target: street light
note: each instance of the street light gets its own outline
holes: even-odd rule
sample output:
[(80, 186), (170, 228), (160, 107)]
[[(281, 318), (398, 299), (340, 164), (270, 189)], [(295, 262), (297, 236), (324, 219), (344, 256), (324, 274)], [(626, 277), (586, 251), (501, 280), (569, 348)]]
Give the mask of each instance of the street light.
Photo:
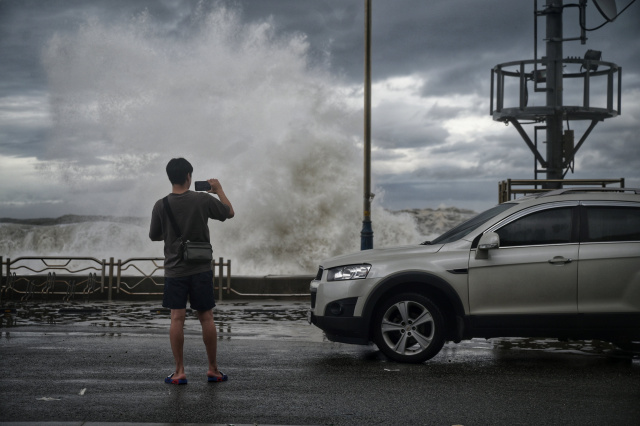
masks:
[(371, 218), (371, 202), (373, 195), (371, 192), (371, 61), (370, 57), (371, 49), (371, 0), (365, 0), (365, 67), (364, 108), (364, 201), (363, 224), (361, 232), (361, 250), (373, 249), (373, 234)]

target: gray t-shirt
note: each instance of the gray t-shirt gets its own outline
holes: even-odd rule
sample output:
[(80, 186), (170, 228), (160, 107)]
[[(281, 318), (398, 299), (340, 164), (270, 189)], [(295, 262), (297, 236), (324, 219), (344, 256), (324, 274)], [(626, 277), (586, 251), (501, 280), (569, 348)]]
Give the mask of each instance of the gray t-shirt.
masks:
[[(168, 201), (177, 224), (182, 234), (182, 241), (203, 242), (210, 242), (209, 228), (207, 223), (209, 218), (225, 222), (229, 215), (229, 208), (209, 193), (188, 191), (182, 194), (169, 194)], [(181, 260), (179, 251), (180, 247), (180, 241), (172, 226), (163, 204), (163, 200), (159, 199), (153, 207), (149, 236), (152, 241), (164, 241), (164, 264), (166, 277), (182, 277), (210, 270), (212, 266), (208, 263), (200, 264), (188, 264)]]

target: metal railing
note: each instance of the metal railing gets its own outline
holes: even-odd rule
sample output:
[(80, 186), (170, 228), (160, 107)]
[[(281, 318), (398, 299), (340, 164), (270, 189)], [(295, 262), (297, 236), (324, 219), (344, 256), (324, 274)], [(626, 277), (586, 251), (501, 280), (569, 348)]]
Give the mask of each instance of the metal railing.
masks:
[(562, 187), (581, 186), (596, 186), (605, 188), (609, 185), (617, 185), (621, 188), (625, 188), (625, 178), (618, 179), (560, 179), (552, 180), (530, 179), (509, 179), (499, 182), (499, 204), (513, 199), (518, 195), (530, 195), (538, 193), (547, 192), (553, 190), (539, 187), (547, 183), (561, 183)]
[[(0, 300), (6, 298), (7, 294), (14, 293), (20, 295), (20, 300), (25, 301), (32, 298), (37, 294), (45, 296), (54, 295), (63, 295), (65, 300), (69, 300), (78, 292), (83, 295), (88, 295), (104, 291), (105, 273), (106, 262), (90, 257), (46, 257), (26, 256), (15, 259), (7, 259), (3, 262), (4, 258), (0, 257)], [(56, 284), (64, 284), (64, 291), (56, 290)], [(63, 278), (58, 277), (61, 271), (70, 275)], [(100, 272), (100, 280), (96, 277)], [(88, 276), (82, 277), (88, 271)]]
[[(18, 294), (23, 302), (37, 296), (62, 295), (64, 300), (69, 300), (78, 295), (87, 296), (99, 293), (106, 294), (107, 300), (112, 301), (114, 293), (136, 296), (159, 296), (163, 295), (164, 277), (157, 274), (164, 269), (163, 258), (133, 258), (117, 261), (113, 258), (100, 260), (92, 257), (64, 257), (24, 256), (13, 259), (0, 257), (0, 301), (10, 294)], [(212, 261), (213, 277), (212, 285), (218, 290), (218, 300), (222, 300), (225, 281), (227, 294), (231, 293), (231, 261), (221, 258)]]
[[(546, 85), (546, 74), (547, 60), (523, 60), (504, 63), (495, 66), (491, 71), (491, 84), (490, 113), (496, 121), (508, 121), (514, 118), (533, 120), (543, 120), (547, 116), (555, 113), (554, 108), (545, 105), (535, 106), (532, 98), (535, 93), (546, 93), (546, 87), (538, 88), (539, 84)], [(575, 94), (581, 88), (582, 96), (572, 101), (579, 101), (573, 105), (561, 106), (567, 119), (588, 120), (602, 120), (619, 115), (621, 111), (621, 67), (611, 62), (573, 58), (562, 59), (563, 66), (567, 67), (561, 77), (566, 91), (570, 81), (578, 85)], [(592, 97), (591, 93), (594, 86), (604, 92), (605, 96), (596, 98)], [(528, 82), (534, 82), (533, 90), (528, 89)], [(575, 72), (567, 71), (574, 67), (579, 67), (579, 71)], [(505, 102), (512, 102), (506, 107)], [(599, 102), (598, 108), (593, 105)]]

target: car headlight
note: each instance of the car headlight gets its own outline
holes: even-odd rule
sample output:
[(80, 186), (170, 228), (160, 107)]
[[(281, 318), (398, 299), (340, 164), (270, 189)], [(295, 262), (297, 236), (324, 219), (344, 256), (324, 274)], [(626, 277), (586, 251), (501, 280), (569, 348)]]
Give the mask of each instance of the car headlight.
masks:
[(352, 265), (342, 266), (334, 268), (329, 269), (328, 272), (327, 281), (334, 281), (347, 280), (362, 279), (366, 278), (368, 273), (371, 268), (371, 265), (365, 264), (361, 264), (359, 265)]

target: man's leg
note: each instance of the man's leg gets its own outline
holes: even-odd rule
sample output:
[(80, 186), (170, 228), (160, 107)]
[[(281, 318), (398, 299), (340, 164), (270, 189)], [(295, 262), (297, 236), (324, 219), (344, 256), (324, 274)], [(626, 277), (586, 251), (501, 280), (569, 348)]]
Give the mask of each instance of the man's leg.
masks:
[(184, 326), (186, 313), (186, 309), (172, 309), (171, 312), (170, 339), (171, 346), (175, 362), (175, 373), (173, 377), (174, 380), (186, 379), (184, 367), (183, 351), (184, 343)]
[(198, 311), (197, 315), (201, 323), (203, 340), (206, 349), (209, 365), (207, 375), (209, 377), (220, 377), (222, 376), (218, 370), (217, 359), (217, 329), (216, 331), (212, 310), (206, 311)]

